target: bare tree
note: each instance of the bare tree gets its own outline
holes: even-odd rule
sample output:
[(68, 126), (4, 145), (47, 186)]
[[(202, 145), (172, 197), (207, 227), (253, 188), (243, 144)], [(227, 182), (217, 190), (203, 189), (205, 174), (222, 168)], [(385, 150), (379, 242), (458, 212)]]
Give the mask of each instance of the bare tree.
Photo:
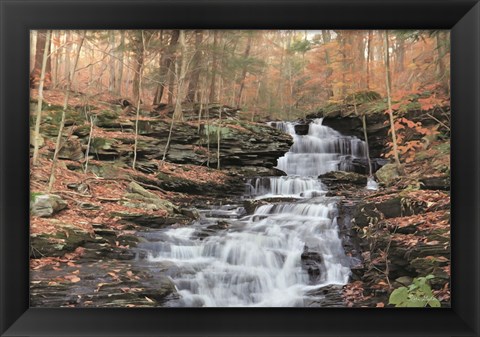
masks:
[(63, 130), (65, 122), (65, 117), (68, 104), (69, 95), (71, 90), (72, 82), (73, 82), (80, 55), (81, 49), (85, 39), (86, 32), (84, 31), (81, 37), (76, 54), (73, 70), (71, 75), (69, 79), (65, 90), (64, 101), (59, 129), (53, 158), (47, 193), (51, 192), (53, 185), (55, 181), (55, 170), (58, 159), (58, 154), (61, 148), (61, 142)]
[(144, 32), (142, 29), (141, 34), (141, 51), (136, 51), (141, 53), (140, 59), (142, 60), (138, 75), (136, 74), (138, 77), (138, 91), (136, 104), (136, 108), (135, 131), (135, 136), (134, 147), (132, 167), (135, 171), (136, 167), (137, 153), (138, 139), (138, 126), (140, 110), (141, 101), (140, 90), (142, 85), (143, 77), (144, 62), (143, 62), (145, 55), (145, 39)]
[(121, 30), (120, 33), (120, 44), (117, 50), (118, 60), (118, 73), (116, 77), (115, 93), (121, 96), (122, 94), (122, 82), (123, 76), (124, 60), (125, 38), (125, 31)]
[(397, 168), (398, 174), (403, 174), (403, 168), (400, 162), (398, 151), (397, 140), (395, 128), (394, 123), (394, 119), (391, 101), (391, 75), (390, 66), (389, 37), (388, 30), (386, 30), (384, 36), (385, 34), (384, 42), (385, 64), (386, 81), (387, 101), (388, 112), (390, 123), (390, 129), (392, 137), (393, 147), (393, 152), (395, 161)]
[(217, 52), (218, 44), (218, 37), (219, 33), (216, 29), (213, 34), (213, 58), (212, 62), (211, 79), (210, 89), (209, 102), (214, 102), (215, 100), (216, 92), (215, 88), (216, 84), (216, 77), (218, 65), (218, 50)]
[[(109, 57), (109, 85), (108, 89), (110, 93), (114, 93), (115, 91), (116, 81), (115, 77), (116, 75), (115, 71), (116, 65), (116, 59), (117, 59), (113, 52), (111, 50), (111, 54)], [(115, 42), (115, 31), (111, 30), (109, 32), (109, 44), (112, 50), (113, 48), (114, 50)]]
[(200, 65), (201, 61), (201, 53), (202, 55), (201, 45), (203, 38), (203, 30), (195, 30), (195, 50), (194, 54), (192, 58), (192, 69), (188, 88), (187, 92), (186, 101), (190, 102), (194, 102), (195, 96), (198, 92), (198, 86), (200, 75), (201, 69)]
[(48, 88), (51, 83), (51, 60), (50, 56), (51, 36), (47, 45), (46, 40), (47, 30), (38, 30), (37, 33), (36, 50), (34, 66), (32, 71), (30, 74), (30, 86), (35, 89), (39, 84), (40, 73), (41, 73), (43, 61), (44, 50), (46, 50), (48, 56), (46, 63), (44, 79), (44, 89)]
[(187, 59), (188, 57), (186, 51), (185, 34), (184, 30), (180, 30), (179, 42), (181, 54), (181, 65), (177, 56), (176, 69), (177, 79), (177, 83), (176, 87), (177, 89), (175, 101), (175, 107), (173, 117), (173, 119), (178, 120), (183, 119), (182, 104), (182, 100), (184, 96), (185, 78), (187, 70)]
[(37, 164), (38, 153), (39, 147), (39, 143), (40, 127), (42, 111), (43, 97), (43, 90), (45, 79), (46, 64), (48, 57), (48, 49), (47, 45), (50, 44), (51, 31), (49, 29), (46, 34), (45, 44), (43, 50), (44, 51), (41, 69), (39, 87), (38, 91), (37, 112), (35, 128), (34, 135), (34, 144), (33, 161), (33, 165)]
[(240, 80), (240, 88), (237, 94), (236, 99), (236, 104), (237, 108), (240, 107), (240, 102), (245, 85), (245, 81), (247, 73), (248, 67), (248, 59), (250, 55), (250, 53), (252, 42), (252, 37), (253, 33), (250, 31), (249, 33), (248, 31), (248, 36), (246, 48), (244, 54), (244, 63)]

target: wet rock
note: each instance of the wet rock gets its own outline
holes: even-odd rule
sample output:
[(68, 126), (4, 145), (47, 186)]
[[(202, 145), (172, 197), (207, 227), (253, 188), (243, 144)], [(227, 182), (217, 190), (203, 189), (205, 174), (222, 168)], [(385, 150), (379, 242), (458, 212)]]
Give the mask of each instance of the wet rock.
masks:
[(442, 190), (446, 191), (450, 190), (450, 177), (448, 176), (435, 176), (433, 177), (425, 177), (419, 180), (421, 184), (419, 188), (426, 190)]
[(164, 302), (167, 297), (177, 292), (176, 291), (174, 283), (168, 277), (160, 275), (156, 280), (152, 281), (153, 284), (151, 286), (138, 294), (141, 296), (147, 297), (160, 303)]
[(249, 214), (254, 214), (255, 210), (260, 206), (268, 204), (269, 203), (265, 201), (260, 199), (246, 199), (245, 201), (244, 199), (243, 205), (248, 215)]
[(294, 126), (295, 132), (298, 135), (307, 135), (309, 131), (309, 124), (297, 124)]
[(180, 208), (179, 211), (181, 214), (193, 220), (197, 220), (200, 219), (200, 214), (196, 208)]
[(321, 181), (321, 182), (329, 187), (341, 187), (338, 185), (345, 185), (349, 186), (353, 185), (362, 186), (366, 186), (367, 182), (367, 176), (352, 172), (336, 171), (332, 171), (327, 173), (323, 174), (318, 177)]
[[(352, 163), (354, 172), (366, 175), (370, 174), (369, 173), (369, 167), (368, 160), (366, 159), (360, 158), (356, 158), (352, 160)], [(389, 162), (388, 160), (380, 158), (371, 158), (370, 161), (372, 168), (372, 173), (373, 173), (377, 172), (380, 168)]]
[(284, 176), (288, 175), (285, 172), (276, 168), (268, 168), (261, 166), (247, 166), (245, 167), (236, 167), (231, 169), (231, 174), (237, 175), (246, 178), (259, 177)]
[(31, 194), (30, 207), (30, 212), (32, 216), (45, 217), (49, 217), (58, 212), (64, 209), (68, 206), (67, 202), (57, 195), (51, 194)]
[(306, 246), (301, 256), (301, 260), (302, 268), (307, 271), (309, 276), (310, 284), (317, 284), (321, 276), (322, 272), (322, 258), (320, 253), (314, 251), (310, 251)]
[(143, 226), (151, 228), (161, 228), (169, 226), (175, 224), (188, 224), (191, 220), (185, 216), (180, 214), (173, 214), (166, 216), (162, 216), (158, 215), (141, 213), (121, 211), (122, 212), (115, 212), (111, 213), (111, 216), (115, 216), (126, 222), (131, 222)]

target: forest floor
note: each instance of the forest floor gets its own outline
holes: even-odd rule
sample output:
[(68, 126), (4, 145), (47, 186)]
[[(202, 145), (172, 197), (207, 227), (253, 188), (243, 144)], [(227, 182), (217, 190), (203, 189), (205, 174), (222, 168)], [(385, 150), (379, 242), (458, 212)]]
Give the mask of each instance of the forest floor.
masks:
[(358, 241), (363, 262), (353, 269), (353, 281), (344, 287), (344, 297), (349, 307), (389, 307), (389, 295), (393, 289), (410, 286), (415, 278), (434, 275), (430, 282), (434, 295), (445, 308), (450, 306), (451, 253), (450, 248), (450, 158), (448, 141), (436, 141), (426, 150), (418, 152), (413, 160), (405, 165), (405, 174), (401, 176), (389, 177), (380, 189), (372, 193), (361, 190), (336, 190), (335, 193), (341, 195), (348, 200), (357, 200), (358, 204), (350, 212), (353, 219), (355, 235)]

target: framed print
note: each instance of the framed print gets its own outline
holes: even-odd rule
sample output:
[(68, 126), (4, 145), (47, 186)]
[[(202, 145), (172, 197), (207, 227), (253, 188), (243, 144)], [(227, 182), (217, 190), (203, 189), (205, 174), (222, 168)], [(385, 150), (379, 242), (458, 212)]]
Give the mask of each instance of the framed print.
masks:
[(479, 297), (478, 202), (480, 7), (477, 1), (364, 2), (338, 1), (213, 1), (15, 1), (1, 0), (1, 75), (1, 326), (1, 336), (123, 335), (246, 336), (423, 335), (478, 336)]

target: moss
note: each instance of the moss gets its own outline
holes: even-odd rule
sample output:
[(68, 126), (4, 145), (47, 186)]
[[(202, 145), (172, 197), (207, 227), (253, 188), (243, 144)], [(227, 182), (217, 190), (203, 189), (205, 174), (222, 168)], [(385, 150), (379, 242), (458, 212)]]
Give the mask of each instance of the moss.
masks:
[(30, 192), (30, 202), (34, 202), (38, 196), (42, 195), (44, 193), (36, 192)]
[(438, 151), (443, 154), (450, 154), (450, 142), (444, 142), (446, 143), (441, 143), (435, 146), (434, 145), (434, 149)]
[(111, 145), (115, 142), (114, 141), (113, 139), (102, 138), (100, 137), (96, 137), (92, 139), (91, 144), (91, 150), (95, 151), (102, 150), (106, 150), (111, 149)]
[(350, 104), (362, 104), (368, 102), (375, 101), (381, 99), (381, 95), (378, 93), (374, 91), (359, 91), (348, 95), (345, 99), (345, 103)]

